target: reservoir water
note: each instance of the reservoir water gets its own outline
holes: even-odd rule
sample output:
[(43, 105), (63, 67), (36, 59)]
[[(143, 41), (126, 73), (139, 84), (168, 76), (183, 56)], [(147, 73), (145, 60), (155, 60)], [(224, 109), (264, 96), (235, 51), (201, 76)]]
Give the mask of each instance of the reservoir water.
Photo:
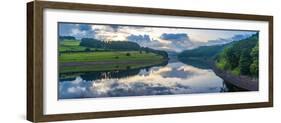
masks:
[(226, 82), (215, 74), (211, 68), (205, 67), (196, 62), (190, 64), (177, 61), (170, 61), (161, 65), (157, 65), (144, 68), (136, 69), (131, 69), (119, 71), (109, 71), (91, 72), (76, 74), (78, 73), (71, 73), (67, 75), (72, 77), (65, 79), (59, 79), (58, 87), (58, 95), (59, 99), (72, 99), (87, 98), (110, 97), (139, 96), (160, 95), (185, 94), (210, 93), (219, 93), (226, 92), (235, 91), (235, 87), (226, 83)]

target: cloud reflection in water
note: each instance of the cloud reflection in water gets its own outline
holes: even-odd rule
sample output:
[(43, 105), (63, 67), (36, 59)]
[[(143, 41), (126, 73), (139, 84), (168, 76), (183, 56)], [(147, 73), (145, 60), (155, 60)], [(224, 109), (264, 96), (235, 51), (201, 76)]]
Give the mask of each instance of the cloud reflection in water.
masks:
[(90, 81), (84, 80), (78, 75), (75, 80), (69, 81), (63, 81), (59, 82), (59, 98), (62, 99), (85, 98), (106, 97), (112, 97), (133, 96), (156, 95), (179, 94), (202, 93), (220, 92), (223, 87), (223, 80), (217, 76), (215, 74), (212, 70), (205, 69), (201, 69), (181, 63), (182, 62), (174, 62), (162, 67), (153, 67), (147, 70), (143, 69), (136, 75), (123, 78), (110, 78), (95, 80)]

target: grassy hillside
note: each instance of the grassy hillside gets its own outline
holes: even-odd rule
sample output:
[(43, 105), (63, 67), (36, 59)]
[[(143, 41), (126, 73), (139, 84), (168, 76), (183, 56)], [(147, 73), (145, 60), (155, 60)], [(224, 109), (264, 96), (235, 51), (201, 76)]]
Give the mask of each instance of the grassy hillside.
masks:
[(59, 45), (59, 52), (63, 53), (66, 52), (87, 52), (87, 50), (90, 51), (102, 51), (105, 49), (97, 48), (89, 48), (84, 46), (80, 46), (80, 43), (81, 41), (74, 39), (63, 39), (65, 40), (60, 40)]
[(90, 38), (84, 38), (80, 40), (82, 41), (75, 39), (76, 38), (69, 36), (71, 37), (65, 36), (67, 37), (61, 37), (59, 40), (59, 52), (62, 53), (84, 52), (98, 52), (103, 51), (101, 52), (108, 51), (138, 51), (141, 53), (143, 52), (148, 53), (152, 53), (160, 55), (167, 59), (168, 58), (168, 54), (164, 51), (156, 50), (146, 47), (142, 47), (137, 44), (137, 43), (125, 41), (102, 41)]
[[(139, 68), (153, 65), (162, 63), (162, 62), (167, 60), (167, 53), (164, 51), (152, 50), (154, 49), (140, 47), (137, 43), (123, 41), (119, 41), (105, 42), (94, 39), (88, 39), (76, 40), (74, 37), (68, 36), (64, 37), (61, 37), (59, 41), (59, 53), (60, 73), (77, 72), (99, 71), (103, 71), (122, 70)], [(90, 62), (90, 65), (86, 64)]]
[(79, 46), (80, 41), (76, 40), (68, 40), (66, 39), (59, 42), (59, 52), (72, 51), (83, 51), (87, 48), (85, 47)]
[(236, 75), (245, 75), (254, 77), (258, 77), (258, 51), (259, 53), (258, 46), (258, 33), (257, 33), (248, 38), (223, 45), (207, 46), (203, 46), (192, 50), (188, 50), (184, 51), (178, 55), (178, 59), (185, 63), (187, 63), (191, 60), (195, 60), (193, 59), (204, 61), (214, 61), (216, 66), (217, 67), (222, 70), (229, 71), (233, 74)]
[(226, 45), (216, 45), (214, 46), (202, 46), (195, 49), (190, 50), (186, 50), (182, 52), (178, 55), (178, 59), (183, 60), (195, 58), (211, 58), (213, 57), (220, 52), (221, 52)]
[(259, 53), (258, 44), (258, 34), (256, 34), (248, 38), (235, 43), (230, 46), (225, 48), (222, 52), (219, 53), (216, 59), (216, 66), (221, 69), (224, 70), (229, 71), (236, 75), (246, 75), (251, 76), (258, 77), (258, 51)]

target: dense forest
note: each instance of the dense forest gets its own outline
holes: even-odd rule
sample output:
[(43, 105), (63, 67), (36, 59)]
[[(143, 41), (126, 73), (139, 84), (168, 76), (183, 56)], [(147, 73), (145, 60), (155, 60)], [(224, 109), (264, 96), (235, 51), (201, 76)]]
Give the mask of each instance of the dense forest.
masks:
[(258, 77), (258, 69), (259, 71), (258, 60), (259, 49), (258, 42), (258, 34), (259, 33), (255, 34), (250, 37), (240, 41), (236, 42), (229, 46), (225, 48), (224, 49), (224, 50), (217, 55), (216, 60), (216, 66), (221, 69), (229, 71), (236, 75), (246, 75), (256, 77)]
[(258, 77), (258, 72), (259, 68), (258, 63), (258, 55), (259, 51), (258, 44), (258, 33), (257, 33), (245, 39), (243, 39), (239, 41), (234, 41), (231, 43), (222, 45), (206, 46), (202, 46), (198, 48), (190, 50), (186, 50), (182, 52), (178, 55), (178, 59), (182, 61), (183, 61), (194, 58), (206, 60), (210, 60), (214, 62), (216, 67), (223, 70), (228, 71), (235, 75), (245, 75), (254, 77)]
[(83, 46), (93, 48), (111, 49), (114, 50), (128, 50), (126, 51), (133, 50), (139, 50), (140, 48), (140, 47), (137, 43), (125, 41), (101, 41), (96, 39), (90, 38), (85, 38), (81, 39), (80, 47), (81, 46)]

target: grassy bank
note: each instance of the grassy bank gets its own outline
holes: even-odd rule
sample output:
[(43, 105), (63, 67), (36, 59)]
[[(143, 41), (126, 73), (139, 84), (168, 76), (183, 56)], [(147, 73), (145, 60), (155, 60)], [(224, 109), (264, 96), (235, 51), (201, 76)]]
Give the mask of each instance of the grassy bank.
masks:
[[(92, 52), (72, 53), (64, 53), (59, 57), (60, 63), (62, 66), (64, 63), (77, 62), (81, 63), (81, 65), (60, 67), (60, 73), (77, 72), (102, 71), (104, 71), (121, 70), (132, 69), (149, 66), (156, 64), (159, 64), (165, 60), (160, 56), (153, 53), (142, 53), (142, 54), (136, 51), (132, 51), (124, 52), (118, 51), (120, 52)], [(84, 65), (82, 64), (87, 62), (100, 63), (105, 63), (105, 64)], [(107, 62), (113, 62), (115, 63), (110, 63), (106, 64), (106, 61)]]
[(133, 63), (121, 64), (117, 63), (111, 64), (99, 65), (101, 64), (93, 65), (88, 65), (74, 66), (60, 67), (60, 73), (68, 73), (83, 72), (87, 72), (104, 71), (111, 71), (120, 70), (135, 69), (145, 67), (151, 66), (156, 64), (160, 64), (164, 61), (159, 60), (161, 61), (148, 61), (141, 63), (143, 64), (137, 63)]
[(61, 53), (59, 57), (59, 61), (62, 63), (67, 62), (94, 62), (113, 61), (117, 61), (115, 62), (122, 61), (152, 61), (159, 60), (163, 59), (163, 57), (159, 55), (152, 53), (140, 53), (137, 51), (108, 51), (106, 52), (88, 52), (70, 53)]

